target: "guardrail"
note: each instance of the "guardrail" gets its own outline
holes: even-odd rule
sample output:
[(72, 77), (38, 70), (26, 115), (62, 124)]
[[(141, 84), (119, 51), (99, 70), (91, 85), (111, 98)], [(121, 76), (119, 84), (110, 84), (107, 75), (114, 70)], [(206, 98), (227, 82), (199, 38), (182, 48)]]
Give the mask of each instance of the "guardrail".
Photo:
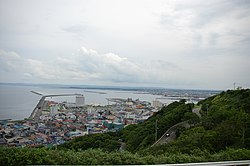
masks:
[(162, 165), (171, 166), (250, 166), (250, 160), (244, 160), (240, 161), (230, 161), (214, 162), (193, 163), (177, 164), (164, 164)]

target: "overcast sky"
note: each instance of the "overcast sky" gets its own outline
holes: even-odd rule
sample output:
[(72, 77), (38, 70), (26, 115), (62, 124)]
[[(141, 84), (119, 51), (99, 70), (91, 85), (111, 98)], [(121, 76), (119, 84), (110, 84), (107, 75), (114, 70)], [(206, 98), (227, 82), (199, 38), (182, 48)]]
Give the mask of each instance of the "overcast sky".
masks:
[(152, 0), (41, 0), (0, 0), (0, 82), (45, 83), (67, 84), (100, 85), (145, 86), (152, 86), (172, 88), (209, 89), (224, 89), (232, 88), (235, 81), (237, 86), (250, 87), (250, 0), (211, 0), (207, 1), (175, 0), (168, 1)]

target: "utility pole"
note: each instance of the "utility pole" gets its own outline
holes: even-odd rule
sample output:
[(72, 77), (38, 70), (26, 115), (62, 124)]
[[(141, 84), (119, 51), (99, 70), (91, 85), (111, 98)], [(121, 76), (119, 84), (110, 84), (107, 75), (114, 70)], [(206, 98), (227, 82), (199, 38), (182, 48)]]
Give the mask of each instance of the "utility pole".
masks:
[(208, 111), (209, 105), (208, 104), (206, 105), (207, 109), (206, 110), (208, 116)]
[(155, 127), (155, 143), (157, 140), (157, 131), (158, 127), (157, 126), (157, 121), (159, 120), (156, 120)]

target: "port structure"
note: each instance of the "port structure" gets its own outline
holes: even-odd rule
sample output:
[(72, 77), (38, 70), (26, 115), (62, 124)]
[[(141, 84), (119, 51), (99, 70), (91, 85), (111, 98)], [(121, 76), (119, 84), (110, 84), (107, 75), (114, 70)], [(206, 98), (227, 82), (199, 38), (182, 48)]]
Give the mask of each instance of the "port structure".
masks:
[(29, 119), (33, 120), (37, 122), (39, 121), (39, 117), (41, 116), (43, 108), (44, 108), (44, 102), (47, 97), (52, 97), (67, 96), (82, 96), (82, 94), (75, 93), (73, 94), (56, 94), (48, 95), (44, 95), (40, 93), (35, 91), (30, 91), (33, 93), (37, 95), (38, 95), (42, 96), (38, 103), (32, 112), (29, 118)]

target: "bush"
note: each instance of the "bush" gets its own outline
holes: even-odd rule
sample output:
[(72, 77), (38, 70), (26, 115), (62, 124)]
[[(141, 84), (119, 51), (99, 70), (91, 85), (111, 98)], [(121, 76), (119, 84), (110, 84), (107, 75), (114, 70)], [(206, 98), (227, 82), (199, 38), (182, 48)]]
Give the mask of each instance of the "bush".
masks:
[(198, 162), (213, 161), (236, 160), (245, 160), (250, 158), (250, 150), (244, 149), (228, 149), (215, 154), (209, 154), (209, 152), (200, 150), (199, 149), (192, 151), (192, 154), (174, 153), (175, 154), (164, 153), (160, 155), (143, 154), (135, 154), (128, 152), (104, 152), (99, 149), (90, 149), (85, 151), (79, 152), (74, 151), (70, 150), (54, 150), (43, 148), (39, 149), (25, 148), (8, 148), (0, 147), (0, 165), (56, 165), (77, 165), (95, 165), (99, 164), (106, 165), (116, 165), (121, 164), (125, 165), (138, 164), (157, 164), (180, 163), (189, 163)]

